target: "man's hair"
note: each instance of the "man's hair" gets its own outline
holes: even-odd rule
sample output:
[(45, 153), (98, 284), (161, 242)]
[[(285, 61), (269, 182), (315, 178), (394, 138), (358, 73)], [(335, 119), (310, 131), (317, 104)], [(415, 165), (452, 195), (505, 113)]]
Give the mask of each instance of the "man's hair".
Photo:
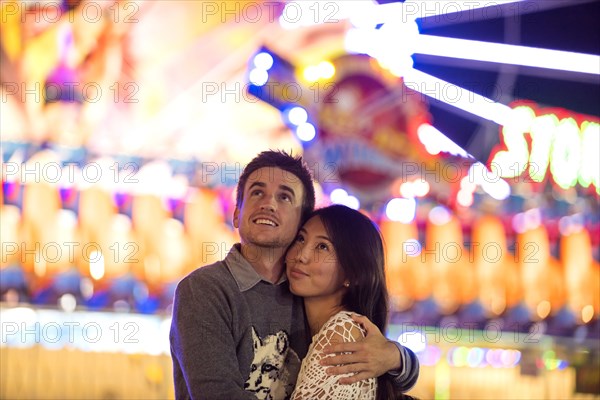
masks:
[(246, 165), (239, 179), (236, 191), (236, 207), (241, 208), (245, 186), (249, 176), (256, 170), (267, 167), (273, 167), (281, 169), (294, 175), (300, 180), (304, 188), (304, 197), (302, 203), (302, 207), (301, 218), (302, 222), (306, 221), (310, 213), (314, 210), (315, 204), (315, 193), (311, 173), (301, 156), (294, 156), (283, 151), (268, 150), (260, 153)]

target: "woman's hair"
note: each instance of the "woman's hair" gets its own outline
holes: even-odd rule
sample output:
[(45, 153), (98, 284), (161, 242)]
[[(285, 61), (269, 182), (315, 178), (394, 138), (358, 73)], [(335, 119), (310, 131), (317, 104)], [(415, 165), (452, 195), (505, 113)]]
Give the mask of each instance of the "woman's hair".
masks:
[[(371, 320), (383, 333), (386, 329), (388, 313), (388, 295), (385, 276), (384, 265), (385, 260), (382, 237), (377, 227), (369, 218), (358, 211), (342, 205), (334, 205), (316, 210), (310, 217), (318, 216), (323, 224), (334, 247), (340, 267), (344, 273), (346, 279), (350, 284), (342, 299), (342, 306), (349, 310), (365, 316)], [(378, 378), (378, 388), (377, 399), (395, 399), (391, 382), (391, 376), (385, 374)]]

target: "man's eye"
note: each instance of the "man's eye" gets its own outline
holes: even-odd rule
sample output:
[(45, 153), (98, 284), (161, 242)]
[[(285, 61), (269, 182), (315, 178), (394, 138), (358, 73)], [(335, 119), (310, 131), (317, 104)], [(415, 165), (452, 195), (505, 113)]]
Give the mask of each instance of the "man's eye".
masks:
[(286, 201), (291, 201), (291, 196), (290, 196), (287, 194), (283, 194), (280, 196), (281, 200)]
[(260, 190), (253, 190), (251, 193), (252, 196), (261, 194), (263, 192)]

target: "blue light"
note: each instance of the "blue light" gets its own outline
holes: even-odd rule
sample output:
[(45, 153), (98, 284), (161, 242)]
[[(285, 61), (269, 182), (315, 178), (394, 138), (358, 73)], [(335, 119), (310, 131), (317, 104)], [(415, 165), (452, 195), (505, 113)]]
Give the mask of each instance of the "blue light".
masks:
[(287, 118), (291, 124), (298, 126), (302, 125), (308, 121), (308, 115), (307, 111), (303, 108), (299, 106), (295, 106), (288, 111), (286, 112), (287, 116)]
[(297, 137), (301, 140), (305, 142), (308, 142), (314, 139), (316, 135), (316, 128), (311, 123), (305, 122), (297, 127), (296, 132)]
[(261, 52), (257, 54), (256, 54), (253, 61), (254, 64), (257, 69), (261, 69), (267, 71), (273, 66), (274, 62), (274, 60), (271, 54), (265, 52)]
[(255, 68), (250, 71), (249, 76), (249, 81), (253, 84), (257, 86), (262, 86), (266, 84), (268, 80), (269, 77), (267, 71), (263, 69), (262, 69)]

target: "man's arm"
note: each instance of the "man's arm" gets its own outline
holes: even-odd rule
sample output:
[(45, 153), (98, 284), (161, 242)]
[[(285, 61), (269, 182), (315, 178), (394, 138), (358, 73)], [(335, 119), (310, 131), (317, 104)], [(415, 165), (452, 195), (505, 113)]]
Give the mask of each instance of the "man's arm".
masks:
[(325, 366), (340, 365), (328, 368), (327, 372), (334, 375), (338, 375), (350, 372), (354, 373), (352, 377), (340, 378), (340, 384), (351, 384), (358, 381), (379, 376), (385, 373), (390, 373), (394, 378), (394, 386), (401, 391), (407, 391), (413, 387), (419, 377), (419, 363), (415, 354), (409, 349), (402, 346), (398, 343), (389, 341), (369, 319), (363, 316), (352, 314), (353, 319), (361, 324), (366, 329), (366, 336), (364, 340), (357, 342), (342, 343), (329, 346), (323, 351), (328, 354), (336, 354), (332, 357), (324, 358), (320, 363)]
[(206, 284), (199, 286), (188, 277), (178, 285), (175, 295), (170, 336), (171, 351), (173, 360), (175, 395), (176, 399), (254, 399), (251, 393), (244, 391), (244, 380), (240, 373), (231, 326), (231, 311), (223, 293), (216, 285)]

